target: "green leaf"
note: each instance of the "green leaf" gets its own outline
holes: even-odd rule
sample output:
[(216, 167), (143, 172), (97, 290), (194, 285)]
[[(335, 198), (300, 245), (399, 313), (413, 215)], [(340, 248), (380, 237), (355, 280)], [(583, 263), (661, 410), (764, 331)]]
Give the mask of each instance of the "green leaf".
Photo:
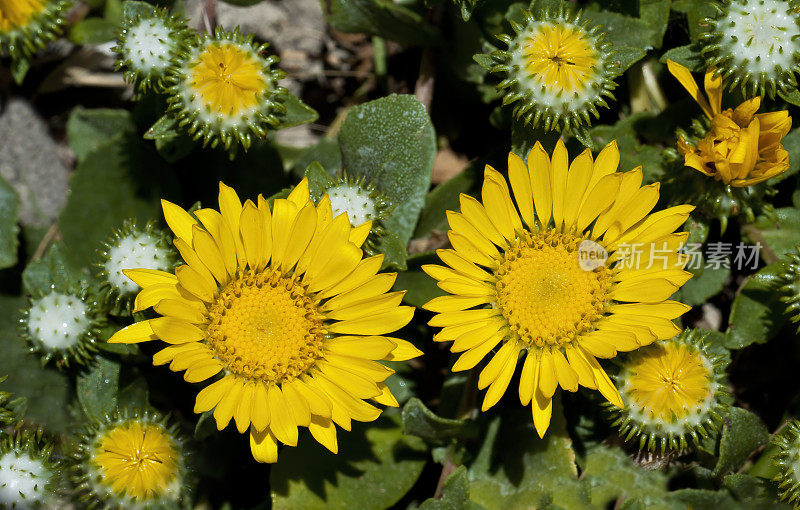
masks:
[(789, 91), (785, 91), (779, 90), (778, 95), (783, 99), (789, 103), (796, 106), (800, 106), (800, 93), (797, 89), (793, 89)]
[(147, 16), (153, 14), (155, 10), (154, 6), (146, 2), (131, 0), (127, 0), (123, 2), (123, 15), (127, 18), (132, 18), (138, 15)]
[(429, 234), (434, 230), (447, 230), (446, 210), (451, 210), (455, 211), (459, 210), (459, 197), (461, 193), (467, 193), (475, 185), (477, 173), (482, 164), (475, 163), (454, 177), (440, 185), (436, 186), (426, 197), (425, 204), (421, 212), (419, 220), (414, 237), (423, 237)]
[(99, 355), (95, 360), (95, 362), (77, 377), (76, 390), (78, 400), (84, 412), (88, 417), (98, 419), (115, 410), (117, 406), (117, 396), (119, 388), (120, 364)]
[(395, 233), (388, 231), (377, 240), (377, 250), (385, 255), (383, 264), (383, 268), (392, 268), (404, 272), (407, 268), (407, 262), (408, 255), (405, 242)]
[(488, 54), (482, 53), (478, 53), (473, 56), (473, 60), (477, 63), (484, 69), (487, 71), (491, 71), (492, 68), (496, 65), (494, 59)]
[(286, 448), (282, 450), (277, 464), (272, 467), (270, 475), (270, 485), (272, 492), (272, 508), (276, 510), (303, 509), (382, 510), (390, 507), (399, 501), (414, 484), (421, 473), (427, 457), (425, 446), (419, 438), (403, 436), (398, 418), (384, 415), (372, 424), (354, 422), (352, 432), (338, 430), (339, 454), (332, 454), (310, 437), (302, 437), (297, 448)]
[(71, 422), (68, 412), (68, 400), (72, 389), (68, 376), (51, 368), (43, 368), (39, 357), (30, 353), (25, 341), (19, 337), (19, 311), (26, 306), (26, 299), (16, 297), (0, 296), (0, 331), (0, 350), (3, 354), (0, 358), (0, 374), (9, 376), (2, 386), (2, 390), (13, 393), (15, 397), (27, 398), (26, 419), (45, 426), (53, 433), (65, 433), (69, 430)]
[(760, 242), (763, 249), (768, 249), (777, 257), (794, 252), (795, 246), (800, 245), (800, 210), (793, 207), (777, 208), (773, 214), (758, 217), (753, 225), (745, 226), (742, 230), (742, 237), (749, 238), (752, 243)]
[(640, 48), (646, 51), (660, 45), (661, 27), (652, 27), (646, 22), (640, 19), (605, 10), (601, 10), (595, 5), (590, 5), (583, 14), (595, 24), (602, 25), (601, 31), (606, 34), (606, 40), (612, 43), (612, 49), (619, 47), (625, 47)]
[(613, 125), (602, 125), (591, 128), (590, 133), (593, 143), (593, 151), (598, 152), (608, 144), (616, 140), (620, 154), (620, 170), (627, 171), (641, 165), (644, 173), (644, 183), (647, 184), (661, 180), (665, 170), (665, 165), (661, 150), (654, 146), (641, 144), (637, 136), (637, 132), (645, 122), (653, 118), (652, 113), (640, 112), (621, 119)]
[(18, 235), (19, 233), (19, 228), (17, 224), (20, 207), (20, 201), (16, 193), (13, 189), (1, 175), (0, 177), (0, 269), (11, 267), (17, 263), (19, 243)]
[(646, 49), (639, 47), (634, 47), (621, 45), (613, 47), (614, 51), (613, 59), (616, 60), (619, 67), (618, 71), (622, 73), (628, 69), (634, 64), (645, 57), (647, 53)]
[(313, 163), (317, 163), (331, 176), (337, 174), (341, 166), (341, 154), (338, 142), (336, 138), (325, 137), (315, 144), (303, 150), (299, 154), (292, 164), (292, 171), (297, 175), (304, 175), (307, 168)]
[(127, 110), (107, 109), (87, 109), (77, 106), (70, 114), (66, 128), (70, 146), (79, 161), (83, 160), (87, 155), (96, 150), (101, 146), (114, 142), (117, 137), (127, 134), (133, 133), (135, 129), (130, 114)]
[(775, 263), (764, 268), (748, 278), (747, 282), (733, 301), (729, 320), (728, 337), (729, 342), (726, 346), (731, 349), (739, 349), (754, 343), (765, 343), (777, 334), (785, 319), (783, 312), (784, 306), (779, 300), (780, 294), (777, 290), (780, 285), (780, 275), (783, 271), (783, 264)]
[(327, 21), (334, 29), (350, 33), (363, 33), (393, 40), (405, 45), (414, 46), (421, 45), (425, 46), (437, 43), (439, 39), (438, 31), (426, 23), (422, 16), (411, 10), (390, 0), (319, 0)]
[(11, 73), (15, 83), (21, 86), (31, 66), (29, 58), (17, 58), (12, 60), (11, 65)]
[(707, 302), (707, 300), (720, 292), (730, 275), (730, 268), (721, 267), (706, 266), (706, 260), (703, 258), (698, 262), (699, 268), (691, 267), (686, 268), (695, 275), (679, 290), (679, 300), (684, 303), (691, 306), (697, 306)]
[(675, 11), (686, 13), (691, 40), (697, 42), (702, 34), (708, 31), (709, 28), (705, 22), (705, 18), (714, 18), (716, 13), (714, 3), (695, 0), (673, 0), (672, 7)]
[(466, 467), (460, 466), (446, 478), (442, 486), (442, 497), (438, 499), (431, 498), (425, 501), (420, 505), (419, 510), (474, 510), (480, 508), (479, 506), (469, 500), (469, 481)]
[[(556, 501), (561, 508), (586, 508), (589, 504), (588, 489), (578, 479), (572, 442), (567, 433), (560, 402), (556, 401), (553, 407), (553, 417), (545, 437), (541, 440), (533, 425), (529, 409), (505, 409), (502, 414), (491, 420), (477, 455), (469, 467), (471, 483), (470, 488), (470, 499), (490, 510), (516, 508), (544, 508)], [(515, 395), (506, 395), (509, 400)]]
[(319, 117), (318, 112), (303, 102), (302, 100), (291, 94), (287, 94), (284, 98), (283, 104), (286, 108), (286, 112), (283, 116), (279, 117), (280, 124), (275, 129), (283, 129), (300, 125), (316, 121)]
[(672, 48), (663, 54), (659, 61), (664, 64), (666, 64), (667, 60), (671, 60), (686, 67), (691, 71), (696, 72), (702, 72), (705, 68), (705, 61), (695, 45), (688, 45)]
[(102, 18), (87, 18), (73, 25), (69, 34), (69, 38), (73, 43), (81, 45), (86, 44), (99, 44), (108, 42), (115, 39), (118, 31), (118, 24)]
[[(403, 272), (398, 273), (393, 290), (400, 291), (406, 291), (404, 298), (405, 302), (413, 306), (420, 307), (432, 299), (446, 294), (443, 290), (438, 287), (435, 280), (420, 269), (416, 258), (425, 258), (427, 263), (432, 257), (425, 255), (417, 255), (409, 259), (409, 263), (413, 268)], [(438, 259), (433, 259), (429, 262), (436, 262)]]
[(713, 472), (714, 476), (720, 476), (740, 468), (745, 463), (752, 452), (765, 444), (769, 438), (769, 432), (759, 417), (747, 410), (737, 407), (731, 407), (723, 422), (718, 461)]
[(411, 398), (402, 409), (403, 433), (416, 436), (430, 442), (441, 443), (456, 438), (474, 437), (477, 433), (475, 422), (471, 420), (449, 419), (438, 416), (425, 406), (423, 402), (417, 398)]
[(662, 472), (655, 470), (646, 470), (636, 465), (621, 449), (600, 445), (587, 452), (583, 475), (590, 487), (591, 503), (600, 508), (607, 508), (615, 501), (635, 502), (649, 508), (671, 508), (664, 501), (664, 497), (667, 491), (667, 478)]
[[(70, 180), (71, 195), (59, 218), (59, 228), (66, 248), (65, 252), (69, 263), (77, 267), (87, 267), (97, 258), (96, 251), (114, 229), (120, 227), (125, 219), (134, 218), (143, 223), (156, 216), (156, 198), (160, 192), (159, 182), (173, 175), (170, 169), (138, 139), (123, 141), (119, 139), (92, 152), (79, 162)], [(151, 198), (138, 195), (146, 191)], [(141, 189), (142, 182), (147, 183), (145, 189)]]
[(433, 162), (436, 152), (435, 133), (430, 119), (424, 106), (411, 95), (392, 95), (357, 106), (351, 109), (343, 123), (339, 135), (344, 170), (353, 176), (363, 176), (367, 182), (371, 182), (396, 206), (385, 223), (387, 232), (397, 234), (404, 243), (408, 242), (414, 230), (430, 184)]
[(23, 288), (26, 294), (48, 293), (52, 285), (60, 289), (67, 289), (73, 287), (88, 276), (67, 262), (62, 242), (55, 242), (49, 248), (45, 256), (28, 264), (22, 273)]
[(737, 500), (745, 504), (751, 505), (750, 508), (782, 508), (788, 510), (789, 506), (776, 503), (777, 497), (776, 491), (769, 484), (766, 480), (751, 475), (734, 473), (726, 476), (723, 480), (723, 486), (729, 490)]
[(309, 164), (304, 173), (304, 177), (308, 179), (310, 193), (315, 196), (320, 196), (325, 193), (327, 189), (331, 187), (335, 181), (331, 174), (326, 171), (320, 163), (316, 161), (310, 164)]

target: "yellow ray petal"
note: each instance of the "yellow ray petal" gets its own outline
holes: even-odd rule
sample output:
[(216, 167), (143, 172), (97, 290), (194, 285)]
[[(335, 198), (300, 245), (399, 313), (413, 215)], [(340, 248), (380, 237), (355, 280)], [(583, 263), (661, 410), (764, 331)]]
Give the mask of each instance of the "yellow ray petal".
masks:
[(508, 161), (509, 177), (515, 200), (523, 221), (531, 228), (535, 228), (535, 220), (533, 196), (531, 189), (531, 181), (527, 167), (521, 158), (513, 153), (509, 153)]
[(169, 227), (177, 237), (181, 239), (189, 245), (192, 241), (192, 226), (196, 224), (196, 220), (186, 211), (178, 205), (162, 199), (161, 203), (165, 219)]
[(277, 439), (283, 443), (292, 446), (296, 446), (298, 438), (298, 431), (285, 398), (279, 386), (275, 384), (271, 384), (268, 389), (268, 402), (270, 415), (271, 419), (270, 424), (270, 429)]

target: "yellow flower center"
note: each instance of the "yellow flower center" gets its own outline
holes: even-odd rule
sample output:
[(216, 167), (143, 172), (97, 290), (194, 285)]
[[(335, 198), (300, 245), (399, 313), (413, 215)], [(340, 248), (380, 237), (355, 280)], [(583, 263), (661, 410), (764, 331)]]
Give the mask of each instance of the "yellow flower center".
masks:
[(166, 493), (178, 474), (179, 454), (170, 436), (160, 425), (132, 421), (125, 424), (117, 426), (104, 433), (98, 442), (92, 461), (101, 474), (102, 481), (118, 494), (126, 494), (136, 499), (143, 500), (160, 496)]
[(4, 31), (8, 31), (19, 28), (28, 24), (32, 18), (43, 11), (45, 7), (45, 0), (0, 0), (0, 30)]
[(222, 42), (213, 44), (206, 48), (196, 59), (190, 75), (190, 85), (204, 106), (213, 112), (225, 115), (235, 116), (252, 109), (257, 106), (262, 95), (267, 90), (268, 84), (262, 71), (262, 63), (254, 56), (234, 44)]
[(496, 272), (497, 304), (512, 330), (518, 335), (520, 340), (529, 346), (566, 345), (582, 333), (592, 330), (595, 322), (603, 316), (610, 286), (609, 270), (603, 265), (589, 272), (581, 268), (578, 257), (578, 250), (583, 239), (569, 234), (548, 231), (537, 233), (529, 233), (506, 252), (504, 261)]
[(523, 54), (527, 63), (527, 72), (542, 84), (557, 91), (572, 92), (584, 90), (594, 75), (598, 57), (598, 53), (580, 28), (567, 25), (541, 25), (535, 33), (531, 34), (523, 44)]
[(669, 343), (665, 345), (652, 345), (637, 356), (630, 367), (629, 393), (635, 404), (642, 408), (645, 414), (651, 417), (669, 421), (674, 417), (680, 419), (697, 410), (704, 402), (708, 395), (712, 393), (711, 382), (711, 371), (705, 362), (700, 352), (682, 344)]
[(209, 309), (208, 343), (229, 371), (244, 378), (275, 382), (292, 379), (307, 371), (321, 355), (322, 342), (325, 332), (322, 319), (315, 304), (308, 296), (304, 287), (296, 280), (268, 269), (259, 273), (248, 272), (228, 284), (220, 293)]

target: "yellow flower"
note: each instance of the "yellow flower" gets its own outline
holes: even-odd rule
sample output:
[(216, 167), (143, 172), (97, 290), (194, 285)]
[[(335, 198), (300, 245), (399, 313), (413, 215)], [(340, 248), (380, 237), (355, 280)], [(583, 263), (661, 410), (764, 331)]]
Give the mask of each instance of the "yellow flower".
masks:
[(247, 51), (230, 42), (221, 42), (210, 46), (197, 57), (197, 61), (190, 73), (191, 85), (203, 107), (226, 116), (236, 117), (258, 105), (260, 96), (268, 91), (269, 84), (262, 70), (262, 63)]
[(681, 419), (698, 408), (712, 392), (710, 387), (711, 379), (711, 368), (705, 364), (698, 352), (690, 350), (686, 345), (669, 343), (665, 345), (656, 345), (645, 351), (629, 365), (629, 390), (631, 401), (651, 419), (670, 420), (674, 417)]
[(780, 143), (791, 127), (791, 118), (786, 111), (757, 114), (761, 101), (760, 97), (749, 99), (734, 109), (721, 110), (723, 84), (721, 76), (715, 76), (714, 68), (706, 72), (704, 84), (708, 99), (701, 94), (698, 86), (688, 69), (668, 59), (668, 67), (671, 74), (676, 77), (700, 106), (710, 121), (710, 129), (703, 139), (693, 145), (681, 136), (678, 142), (678, 149), (685, 158), (685, 165), (734, 187), (743, 187), (758, 183), (780, 174), (789, 168), (788, 153)]
[(199, 42), (181, 51), (175, 64), (166, 72), (172, 85), (167, 91), (169, 95), (169, 110), (194, 139), (202, 139), (204, 144), (214, 147), (221, 143), (227, 149), (231, 149), (237, 142), (247, 149), (254, 139), (263, 139), (270, 130), (277, 127), (286, 111), (284, 102), (289, 93), (277, 84), (286, 74), (274, 66), (279, 62), (278, 56), (266, 56), (267, 45), (254, 44), (252, 35), (243, 36), (238, 30), (228, 32), (218, 28), (213, 34), (203, 34)]
[(595, 70), (599, 55), (591, 41), (587, 39), (582, 29), (571, 25), (562, 24), (543, 25), (521, 45), (527, 72), (532, 79), (547, 87), (555, 95), (567, 94), (582, 91), (594, 82)]
[(553, 394), (558, 386), (573, 392), (580, 386), (599, 390), (612, 404), (623, 406), (619, 394), (596, 358), (607, 358), (676, 334), (680, 329), (672, 322), (690, 307), (667, 299), (692, 276), (683, 269), (687, 258), (676, 252), (684, 245), (687, 235), (672, 232), (686, 221), (692, 206), (682, 205), (647, 215), (659, 199), (659, 184), (641, 186), (643, 175), (640, 168), (624, 173), (616, 172), (620, 156), (614, 141), (594, 159), (587, 149), (570, 164), (565, 146), (559, 140), (551, 159), (538, 142), (528, 156), (527, 165), (516, 154), (509, 154), (509, 177), (517, 207), (513, 204), (505, 178), (487, 165), (481, 202), (467, 195), (461, 195), (461, 213), (448, 211), (450, 248), (437, 252), (448, 267), (430, 265), (423, 268), (450, 295), (434, 298), (423, 307), (436, 313), (429, 325), (444, 328), (433, 338), (438, 341), (453, 341), (452, 352), (463, 352), (452, 368), (456, 371), (471, 369), (500, 345), (479, 375), (478, 388), (488, 388), (482, 407), (485, 411), (501, 399), (513, 375), (521, 352), (525, 355), (518, 389), (522, 405), (532, 404), (533, 422), (542, 437), (550, 424)]
[(160, 424), (137, 421), (133, 420), (110, 428), (102, 433), (98, 439), (91, 460), (103, 483), (119, 494), (125, 494), (133, 499), (141, 501), (158, 498), (170, 491), (179, 474), (180, 454), (169, 433)]
[(338, 449), (334, 423), (349, 431), (352, 421), (374, 421), (382, 411), (364, 400), (391, 406), (398, 405), (384, 381), (394, 371), (375, 360), (405, 360), (421, 354), (409, 341), (383, 336), (408, 324), (414, 312), (412, 307), (400, 306), (404, 292), (389, 292), (397, 275), (377, 273), (383, 261), (383, 255), (362, 259), (361, 245), (370, 231), (370, 222), (352, 229), (346, 214), (333, 218), (330, 200), (325, 195), (317, 206), (309, 199), (308, 181), (304, 179), (286, 199), (275, 199), (272, 209), (262, 196), (243, 205), (234, 190), (220, 183), (219, 210), (201, 209), (191, 215), (173, 203), (162, 201), (166, 221), (176, 236), (175, 244), (186, 263), (171, 273), (153, 270), (129, 270), (124, 273), (144, 289), (136, 297), (135, 310), (152, 307), (164, 317), (142, 321), (117, 332), (109, 342), (132, 343), (160, 339), (171, 345), (153, 356), (155, 365), (169, 363), (173, 371), (185, 370), (184, 379), (193, 383), (224, 375), (197, 394), (196, 413), (212, 411), (220, 431), (233, 419), (240, 434), (250, 429), (250, 446), (257, 461), (276, 462), (278, 442), (295, 446), (298, 440), (298, 426), (308, 427), (316, 440), (335, 453)]
[(45, 11), (48, 3), (44, 0), (0, 0), (0, 31), (7, 32), (20, 28), (26, 25), (37, 16)]
[(725, 364), (723, 358), (706, 347), (704, 341), (707, 335), (688, 329), (671, 339), (647, 346), (633, 353), (620, 363), (621, 369), (617, 379), (625, 409), (610, 409), (615, 425), (619, 427), (621, 436), (628, 440), (638, 436), (640, 447), (665, 451), (668, 447), (672, 449), (683, 449), (689, 446), (690, 441), (696, 443), (717, 427), (724, 413), (726, 403), (729, 399), (724, 378)]

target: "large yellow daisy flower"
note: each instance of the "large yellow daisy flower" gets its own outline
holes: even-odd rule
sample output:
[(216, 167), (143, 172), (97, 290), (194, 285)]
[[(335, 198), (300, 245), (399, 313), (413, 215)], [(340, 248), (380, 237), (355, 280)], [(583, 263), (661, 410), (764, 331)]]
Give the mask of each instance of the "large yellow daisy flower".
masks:
[(316, 207), (309, 197), (308, 182), (304, 179), (286, 199), (275, 199), (272, 209), (262, 196), (243, 205), (234, 190), (220, 183), (219, 210), (201, 209), (191, 215), (173, 203), (162, 201), (165, 217), (185, 264), (172, 273), (143, 269), (126, 270), (126, 274), (143, 289), (135, 300), (135, 311), (151, 307), (163, 317), (141, 321), (116, 333), (108, 342), (133, 343), (159, 339), (171, 345), (154, 355), (154, 364), (170, 363), (171, 370), (182, 371), (187, 382), (199, 382), (223, 374), (198, 394), (195, 407), (197, 414), (215, 409), (213, 415), (221, 431), (233, 418), (240, 433), (250, 430), (250, 446), (256, 461), (276, 462), (278, 442), (295, 446), (298, 440), (298, 426), (308, 427), (315, 439), (334, 453), (338, 450), (334, 423), (349, 431), (352, 420), (373, 421), (382, 411), (364, 400), (396, 407), (397, 403), (384, 382), (394, 371), (375, 360), (407, 360), (422, 353), (405, 340), (383, 336), (408, 324), (414, 312), (412, 307), (400, 306), (404, 292), (389, 292), (397, 275), (377, 273), (383, 261), (383, 255), (362, 259), (361, 245), (370, 231), (370, 222), (352, 229), (346, 214), (333, 218), (330, 200), (325, 196)]
[(437, 313), (428, 324), (444, 328), (433, 338), (438, 341), (453, 341), (452, 352), (463, 353), (452, 367), (454, 371), (471, 369), (499, 345), (479, 375), (478, 388), (488, 388), (482, 409), (487, 411), (505, 393), (521, 353), (525, 354), (518, 393), (523, 406), (532, 403), (533, 420), (540, 437), (548, 429), (556, 386), (575, 392), (579, 385), (598, 390), (611, 402), (621, 408), (623, 400), (596, 358), (613, 358), (618, 351), (629, 351), (657, 340), (669, 338), (680, 331), (673, 321), (690, 307), (667, 299), (692, 276), (683, 269), (687, 257), (676, 252), (684, 245), (687, 235), (672, 232), (685, 222), (693, 207), (685, 204), (648, 215), (659, 199), (659, 183), (643, 186), (641, 167), (625, 173), (617, 172), (619, 153), (614, 141), (593, 160), (589, 149), (569, 163), (566, 147), (559, 140), (551, 159), (538, 142), (528, 156), (527, 164), (515, 154), (509, 154), (509, 175), (516, 208), (504, 177), (487, 165), (481, 201), (461, 194), (461, 213), (448, 211), (450, 248), (437, 251), (447, 267), (432, 264), (423, 268), (449, 295), (434, 298), (423, 307)]
[(668, 59), (668, 69), (697, 102), (710, 122), (710, 128), (704, 138), (695, 142), (687, 141), (682, 135), (678, 141), (677, 148), (685, 159), (685, 165), (734, 187), (744, 187), (759, 183), (785, 172), (789, 167), (789, 155), (780, 142), (791, 129), (792, 119), (786, 110), (766, 113), (757, 113), (761, 104), (761, 97), (755, 97), (747, 100), (734, 109), (721, 110), (723, 84), (721, 76), (715, 76), (715, 69), (710, 69), (705, 74), (704, 85), (708, 98), (704, 98), (689, 69)]

